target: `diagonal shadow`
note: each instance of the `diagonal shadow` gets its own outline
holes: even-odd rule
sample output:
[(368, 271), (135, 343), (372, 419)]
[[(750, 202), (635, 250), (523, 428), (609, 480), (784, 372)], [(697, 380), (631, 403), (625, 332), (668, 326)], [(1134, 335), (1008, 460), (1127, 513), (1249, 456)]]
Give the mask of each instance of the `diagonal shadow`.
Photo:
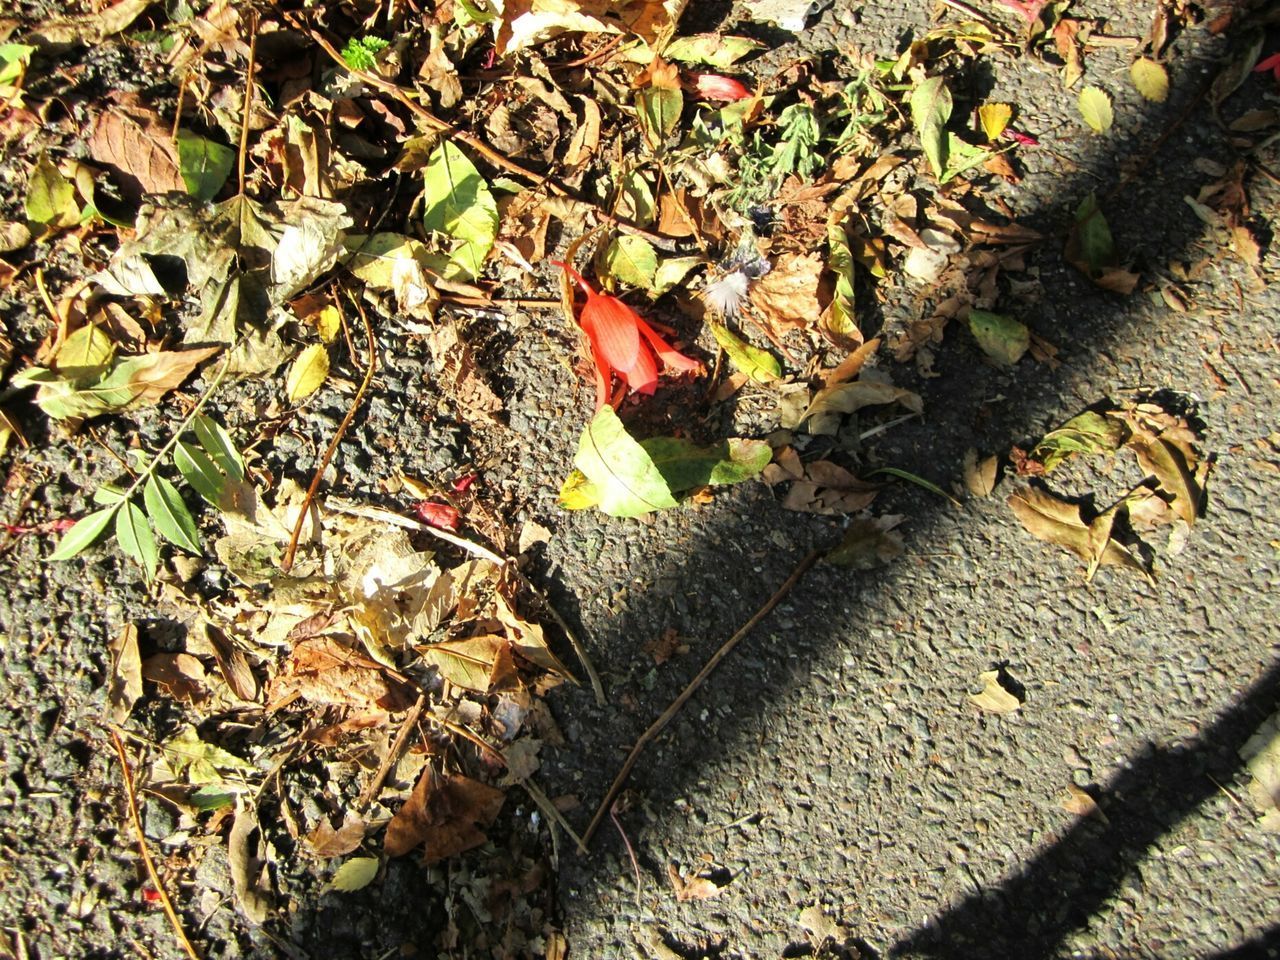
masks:
[[(1137, 858), (1174, 824), (1195, 812), (1217, 789), (1203, 775), (1208, 768), (1225, 777), (1239, 764), (1233, 753), (1275, 702), (1280, 674), (1274, 666), (1191, 748), (1150, 747), (1106, 791), (1125, 800), (1108, 832), (1084, 822), (1002, 887), (967, 900), (899, 943), (894, 951), (936, 951), (936, 956), (1047, 957), (1116, 890)], [(1060, 257), (1062, 236), (1076, 203), (1089, 191), (1104, 192), (1119, 180), (1121, 158), (1143, 157), (1148, 168), (1107, 207), (1121, 249), (1137, 249), (1146, 268), (1190, 256), (1204, 226), (1171, 206), (1169, 198), (1194, 193), (1189, 166), (1198, 153), (1212, 148), (1231, 155), (1209, 124), (1194, 115), (1210, 113), (1194, 90), (1142, 119), (1054, 183), (1053, 194), (1018, 220), (1053, 236), (1040, 257), (1047, 290), (1071, 289), (1070, 300), (1048, 309), (1042, 325), (1078, 368), (1090, 366), (1089, 355), (1122, 347), (1138, 323), (1132, 303), (1082, 289)], [(938, 380), (919, 385), (931, 420), (900, 427), (890, 451), (906, 469), (937, 478), (939, 464), (959, 464), (965, 447), (1003, 451), (1099, 398), (1081, 394), (1065, 374), (1041, 368), (1011, 383), (975, 365), (974, 351), (944, 345)], [(639, 688), (629, 647), (663, 616), (699, 631), (697, 618), (758, 605), (786, 573), (782, 563), (765, 561), (753, 570), (737, 545), (751, 527), (749, 519), (723, 516), (699, 530), (693, 550), (681, 542), (651, 563), (634, 563), (631, 575), (654, 585), (633, 611), (626, 600), (603, 618), (586, 603), (577, 613), (610, 643), (603, 665), (633, 693)], [(807, 684), (815, 664), (801, 659), (746, 693), (741, 672), (732, 680), (712, 678), (685, 711), (716, 717), (715, 744), (707, 745), (693, 720), (665, 733), (660, 760), (652, 748), (633, 776), (633, 788), (659, 806), (692, 792), (726, 745), (749, 738), (760, 716), (788, 690)], [(562, 789), (574, 788), (584, 771), (597, 786), (588, 803), (602, 794), (628, 745), (697, 668), (658, 681), (633, 714), (596, 712), (583, 695), (564, 694), (556, 704), (560, 714), (580, 718), (577, 741), (561, 761)], [(864, 645), (819, 624), (831, 598), (846, 589), (844, 574), (819, 569), (761, 628), (824, 632), (846, 655)], [(606, 829), (598, 839), (614, 856), (562, 863), (562, 884), (571, 916), (593, 891), (615, 885), (614, 871), (629, 872), (619, 839)], [(745, 497), (739, 509), (785, 526), (797, 556), (827, 534), (819, 524), (781, 514)], [(915, 543), (925, 543), (943, 518), (937, 503), (908, 496)], [(1222, 39), (1208, 42), (1182, 65), (1216, 72), (1228, 49)], [(898, 578), (892, 570), (864, 576), (861, 590), (892, 595)], [(735, 656), (754, 661), (745, 674), (775, 655), (749, 639)], [(1008, 402), (983, 422), (985, 396), (1004, 391)], [(712, 600), (728, 593), (746, 598), (739, 607)], [(643, 862), (661, 878), (663, 864)], [(1176, 119), (1190, 117), (1166, 140)], [(702, 594), (686, 610), (681, 598)], [(572, 608), (575, 598), (561, 595), (556, 600)], [(1160, 820), (1143, 813), (1158, 808)]]

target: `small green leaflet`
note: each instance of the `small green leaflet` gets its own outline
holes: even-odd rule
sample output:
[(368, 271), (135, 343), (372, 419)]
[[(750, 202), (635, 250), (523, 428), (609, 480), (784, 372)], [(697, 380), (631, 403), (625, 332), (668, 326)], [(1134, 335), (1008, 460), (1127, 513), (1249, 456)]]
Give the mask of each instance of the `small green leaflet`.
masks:
[(0, 86), (12, 86), (22, 77), (30, 60), (31, 54), (35, 52), (37, 48), (33, 46), (17, 43), (5, 43), (0, 45)]
[(61, 539), (57, 547), (48, 559), (54, 561), (68, 560), (76, 556), (93, 543), (103, 534), (117, 512), (117, 506), (111, 506), (86, 515), (76, 522)]
[(1007, 367), (1015, 365), (1030, 347), (1030, 333), (1026, 325), (1009, 317), (982, 310), (970, 309), (968, 323), (971, 331), (983, 353), (998, 365)]
[(632, 517), (678, 505), (676, 494), (701, 486), (738, 483), (758, 474), (769, 462), (773, 453), (764, 441), (731, 439), (708, 449), (675, 437), (657, 437), (638, 443), (628, 435), (613, 410), (605, 406), (586, 427), (575, 460), (577, 467), (561, 488), (560, 502), (567, 510), (597, 507), (611, 516)]
[(1045, 435), (1032, 450), (1029, 456), (1043, 465), (1046, 474), (1068, 459), (1077, 454), (1113, 454), (1129, 439), (1130, 431), (1123, 421), (1094, 411), (1086, 411), (1069, 420), (1061, 426)]
[(658, 266), (651, 295), (658, 296), (666, 292), (683, 280), (690, 271), (701, 265), (704, 261), (698, 256), (688, 256), (664, 259)]
[(28, 180), (28, 191), (25, 203), (26, 216), (32, 222), (54, 228), (70, 226), (79, 222), (80, 210), (75, 201), (75, 188), (48, 158), (47, 154), (41, 153)]
[(936, 176), (941, 178), (947, 168), (947, 140), (945, 126), (951, 115), (953, 104), (950, 92), (941, 76), (936, 76), (925, 80), (913, 90), (909, 102), (913, 124), (920, 139), (923, 149)]
[(486, 183), (470, 160), (451, 141), (445, 140), (433, 151), (423, 172), (425, 209), (423, 219), (425, 228), (452, 237), (455, 242), (450, 252), (450, 263), (457, 274), (471, 280), (477, 278), (497, 235), (499, 220), (496, 203)]
[(375, 36), (369, 36), (362, 38), (352, 37), (342, 51), (342, 56), (345, 63), (354, 70), (371, 71), (376, 65), (376, 54), (390, 45), (389, 41)]
[(172, 544), (195, 554), (201, 553), (196, 525), (177, 489), (171, 482), (152, 472), (144, 486), (143, 497), (147, 515), (159, 533)]
[(946, 132), (946, 168), (940, 178), (940, 183), (946, 183), (961, 174), (985, 162), (993, 155), (991, 151), (968, 143), (952, 132)]
[(614, 237), (604, 252), (605, 272), (614, 279), (628, 286), (649, 290), (654, 290), (658, 265), (656, 251), (648, 241), (640, 237), (629, 235)]
[(711, 322), (710, 327), (716, 340), (725, 351), (733, 367), (759, 383), (770, 383), (781, 378), (781, 367), (779, 361), (765, 350), (752, 346), (737, 336), (725, 326)]
[(243, 460), (228, 432), (220, 423), (203, 414), (194, 419), (192, 426), (201, 445), (228, 476), (237, 481), (244, 479), (245, 471)]
[(203, 201), (211, 201), (227, 181), (235, 160), (235, 152), (228, 147), (185, 130), (179, 130), (177, 137), (180, 173), (188, 193)]
[(145, 579), (149, 584), (154, 578), (158, 568), (159, 558), (158, 549), (153, 532), (142, 510), (131, 502), (127, 502), (117, 511), (115, 527), (116, 538), (123, 552), (142, 567)]
[(331, 889), (341, 892), (353, 892), (364, 888), (376, 877), (380, 862), (377, 857), (357, 857), (346, 861), (335, 873), (330, 884)]
[(621, 184), (620, 191), (619, 214), (629, 218), (637, 225), (643, 227), (648, 226), (654, 222), (657, 211), (656, 202), (650, 184), (640, 171), (633, 171)]
[(196, 446), (180, 440), (174, 448), (174, 462), (182, 476), (193, 489), (212, 506), (218, 506), (226, 480), (225, 476), (203, 450)]
[(209, 784), (222, 785), (227, 775), (234, 773), (252, 774), (256, 768), (251, 764), (215, 745), (202, 741), (194, 726), (185, 726), (177, 735), (161, 745), (165, 760), (176, 778), (185, 776), (187, 782), (193, 785)]
[(1079, 96), (1078, 105), (1081, 115), (1090, 128), (1097, 133), (1105, 133), (1113, 124), (1113, 115), (1112, 106), (1110, 98), (1106, 92), (1095, 86), (1091, 85), (1084, 87)]

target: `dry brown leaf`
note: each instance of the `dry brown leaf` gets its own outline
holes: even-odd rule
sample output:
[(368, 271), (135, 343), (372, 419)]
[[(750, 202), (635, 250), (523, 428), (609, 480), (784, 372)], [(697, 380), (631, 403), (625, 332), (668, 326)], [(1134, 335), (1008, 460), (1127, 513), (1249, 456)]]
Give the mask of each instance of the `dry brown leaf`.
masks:
[(1088, 564), (1090, 572), (1098, 566), (1114, 565), (1131, 570), (1151, 580), (1151, 575), (1144, 563), (1127, 549), (1114, 541), (1110, 536), (1115, 514), (1112, 509), (1095, 519), (1092, 524), (1084, 524), (1079, 506), (1061, 500), (1044, 491), (1029, 487), (1015, 492), (1008, 499), (1009, 505), (1024, 527), (1038, 539), (1059, 545), (1074, 553)]
[(345, 706), (366, 710), (376, 708), (386, 712), (395, 712), (406, 708), (412, 700), (399, 685), (392, 687), (376, 662), (328, 637), (318, 637), (297, 643), (277, 675), (271, 681), (267, 689), (268, 711), (276, 709), (284, 702), (295, 697), (301, 697), (314, 704)]
[(243, 700), (252, 702), (258, 700), (259, 686), (245, 655), (220, 628), (205, 620), (202, 624), (202, 635), (227, 685), (236, 696)]
[(779, 257), (768, 274), (751, 285), (749, 299), (762, 323), (777, 335), (792, 329), (806, 327), (818, 321), (822, 311), (822, 305), (819, 300), (819, 284), (824, 268), (824, 260), (820, 253), (802, 254), (787, 253)]
[(544, 526), (532, 520), (526, 520), (521, 527), (518, 538), (517, 555), (523, 554), (536, 544), (549, 543), (552, 538), (552, 532)]
[(845, 515), (859, 512), (870, 505), (880, 489), (878, 485), (861, 481), (848, 471), (829, 461), (817, 461), (804, 465), (804, 479), (793, 482), (782, 504), (785, 509), (827, 515)]
[(499, 814), (505, 795), (501, 790), (463, 776), (436, 773), (431, 766), (425, 766), (409, 798), (388, 824), (383, 848), (389, 856), (400, 856), (423, 844), (426, 863), (433, 863), (481, 845), (486, 838), (482, 828), (488, 826)]
[(679, 902), (699, 901), (713, 898), (719, 895), (724, 888), (708, 878), (697, 876), (687, 880), (682, 875), (674, 863), (668, 863), (668, 876)]
[(325, 858), (333, 858), (347, 855), (357, 849), (363, 841), (366, 829), (364, 821), (358, 818), (347, 818), (341, 827), (335, 830), (326, 819), (322, 819), (315, 829), (304, 838), (314, 855)]
[(979, 693), (969, 695), (970, 701), (983, 711), (998, 714), (1013, 712), (1022, 707), (1022, 700), (1003, 686), (1000, 679), (1002, 671), (994, 670), (981, 673), (978, 679), (984, 686)]
[(989, 496), (997, 483), (998, 471), (998, 457), (991, 456), (979, 461), (977, 449), (969, 448), (964, 456), (964, 483), (967, 490), (971, 495), (980, 498)]
[(108, 690), (108, 697), (113, 721), (123, 725), (133, 706), (143, 696), (143, 680), (138, 643), (139, 632), (135, 624), (126, 624), (111, 643), (113, 658), (112, 674)]
[(1172, 497), (1171, 506), (1178, 516), (1189, 525), (1194, 524), (1199, 515), (1203, 498), (1202, 476), (1205, 470), (1197, 472), (1194, 467), (1196, 461), (1188, 446), (1161, 437), (1150, 440), (1136, 434), (1127, 443), (1134, 451), (1142, 468), (1156, 477), (1159, 487)]
[(270, 915), (272, 907), (271, 896), (266, 884), (266, 864), (259, 858), (256, 848), (261, 845), (252, 843), (252, 837), (258, 826), (254, 803), (243, 798), (237, 800), (237, 809), (228, 840), (228, 866), (236, 899), (247, 918), (256, 925), (264, 923)]
[(489, 692), (492, 677), (500, 651), (509, 647), (507, 638), (493, 635), (484, 635), (465, 639), (447, 640), (418, 648), (423, 663), (436, 668), (441, 676), (457, 686), (483, 694)]
[(565, 166), (571, 169), (586, 163), (599, 150), (602, 114), (598, 103), (589, 97), (578, 97), (583, 106), (583, 120), (573, 134), (564, 159)]
[(171, 135), (170, 126), (134, 95), (126, 94), (118, 97), (118, 102), (97, 116), (87, 143), (91, 158), (116, 172), (124, 195), (135, 202), (145, 193), (187, 192), (181, 175), (177, 147)]
[(881, 338), (876, 338), (862, 344), (854, 350), (837, 366), (820, 374), (825, 386), (832, 386), (854, 379), (868, 360), (874, 355), (881, 343)]
[(1109, 822), (1091, 794), (1075, 784), (1068, 782), (1066, 789), (1066, 794), (1060, 802), (1061, 807), (1068, 812), (1080, 817), (1093, 816), (1105, 823)]
[(439, 381), (458, 403), (460, 413), (464, 420), (497, 423), (496, 415), (503, 409), (502, 403), (481, 375), (470, 347), (461, 337), (455, 324), (444, 323), (434, 329), (428, 340), (439, 375)]
[(203, 665), (199, 659), (186, 653), (158, 653), (141, 662), (141, 673), (142, 679), (152, 682), (163, 688), (167, 695), (184, 702), (198, 702), (207, 696), (207, 675)]
[(165, 351), (147, 354), (124, 361), (130, 364), (131, 374), (127, 384), (135, 393), (134, 399), (129, 403), (128, 408), (157, 403), (164, 395), (180, 386), (202, 362), (218, 353), (223, 347), (213, 346), (204, 348), (176, 351)]

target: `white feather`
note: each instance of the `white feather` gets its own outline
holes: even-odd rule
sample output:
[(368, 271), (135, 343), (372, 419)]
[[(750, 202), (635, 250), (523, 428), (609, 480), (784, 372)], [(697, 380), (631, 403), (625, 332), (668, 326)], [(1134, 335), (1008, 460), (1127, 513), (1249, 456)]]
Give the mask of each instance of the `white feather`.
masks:
[(725, 318), (732, 318), (736, 316), (747, 294), (749, 279), (744, 273), (734, 270), (708, 285), (705, 292), (706, 302)]

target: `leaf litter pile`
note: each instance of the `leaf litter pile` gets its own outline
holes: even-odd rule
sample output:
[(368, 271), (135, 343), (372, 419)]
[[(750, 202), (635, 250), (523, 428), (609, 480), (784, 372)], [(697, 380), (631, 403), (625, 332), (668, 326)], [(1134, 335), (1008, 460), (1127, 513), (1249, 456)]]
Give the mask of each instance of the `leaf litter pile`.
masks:
[[(411, 450), (382, 488), (412, 505), (352, 499), (335, 464), (405, 339), (428, 348), (432, 382), (472, 447), (498, 441), (506, 403), (478, 350), (494, 320), (525, 313), (577, 374), (582, 433), (558, 496), (561, 507), (625, 518), (711, 503), (719, 486), (762, 481), (786, 509), (834, 518), (829, 562), (870, 570), (902, 553), (901, 516), (871, 512), (883, 485), (897, 479), (954, 500), (930, 479), (868, 460), (865, 442), (926, 411), (920, 394), (896, 382), (929, 377), (943, 336), (966, 337), (992, 366), (1057, 365), (1058, 347), (1029, 321), (1039, 285), (1031, 258), (1050, 239), (1019, 223), (993, 188), (1019, 183), (1022, 153), (1046, 148), (1013, 103), (962, 101), (956, 76), (972, 60), (1033, 54), (1053, 66), (1088, 135), (1108, 136), (1123, 82), (1151, 103), (1169, 96), (1171, 39), (1189, 29), (1227, 30), (1232, 12), (1159, 1), (1145, 37), (1114, 37), (1064, 3), (945, 4), (931, 30), (903, 47), (779, 61), (755, 37), (805, 29), (809, 2), (742, 2), (721, 33), (687, 31), (684, 0), (437, 0), (412, 8), (340, 2), (299, 10), (223, 2), (170, 7), (120, 0), (77, 15), (0, 21), (0, 129), (20, 193), (6, 200), (0, 225), (0, 293), (29, 309), (12, 313), (0, 353), (8, 378), (0, 441), (9, 453), (10, 538), (49, 537), (48, 559), (74, 563), (118, 549), (151, 592), (153, 607), (116, 632), (108, 700), (144, 803), (166, 803), (179, 815), (158, 887), (180, 885), (202, 847), (225, 844), (238, 909), (271, 937), (290, 908), (289, 850), (339, 893), (377, 883), (387, 857), (458, 862), (437, 946), (477, 955), (565, 955), (543, 888), (544, 854), (490, 840), (512, 792), (571, 843), (573, 797), (547, 798), (536, 785), (540, 749), (561, 736), (540, 695), (580, 676), (604, 695), (572, 632), (525, 574), (528, 547), (552, 535), (488, 492), (482, 470), (420, 480)], [(1155, 576), (1158, 531), (1173, 556), (1204, 508), (1209, 468), (1191, 401), (1167, 394), (1097, 405), (1006, 461), (1033, 484), (1007, 500), (1029, 534), (1072, 551), (1092, 575), (1106, 565)], [(1182, 311), (1201, 265), (1145, 282), (1115, 243), (1098, 196), (1079, 197), (1063, 255), (1093, 283), (1118, 297), (1142, 292)], [(1242, 170), (1204, 162), (1205, 189), (1186, 201), (1257, 284), (1263, 269)], [(25, 517), (45, 446), (71, 446), (116, 478), (83, 491), (85, 508), (71, 517)], [(1043, 479), (1076, 456), (1131, 456), (1144, 475), (1107, 505), (1057, 496)], [(272, 449), (293, 414), (327, 396), (347, 409), (330, 436), (312, 437), (318, 470), (296, 475)], [(107, 49), (162, 77), (160, 91), (84, 93), (92, 57)], [(1215, 111), (1255, 75), (1256, 43), (1227, 65), (1209, 93)], [(960, 493), (990, 495), (1005, 463), (972, 450)], [(1242, 145), (1274, 134), (1276, 111), (1247, 111), (1230, 122)], [(114, 450), (96, 428), (113, 418), (151, 426)], [(1097, 50), (1131, 53), (1127, 76), (1089, 70)], [(725, 404), (745, 412), (753, 437), (717, 433)], [(158, 615), (179, 626), (180, 640), (152, 637), (139, 625)], [(1018, 708), (990, 674), (984, 710)], [(878, 321), (889, 298), (911, 300), (910, 320)]]

